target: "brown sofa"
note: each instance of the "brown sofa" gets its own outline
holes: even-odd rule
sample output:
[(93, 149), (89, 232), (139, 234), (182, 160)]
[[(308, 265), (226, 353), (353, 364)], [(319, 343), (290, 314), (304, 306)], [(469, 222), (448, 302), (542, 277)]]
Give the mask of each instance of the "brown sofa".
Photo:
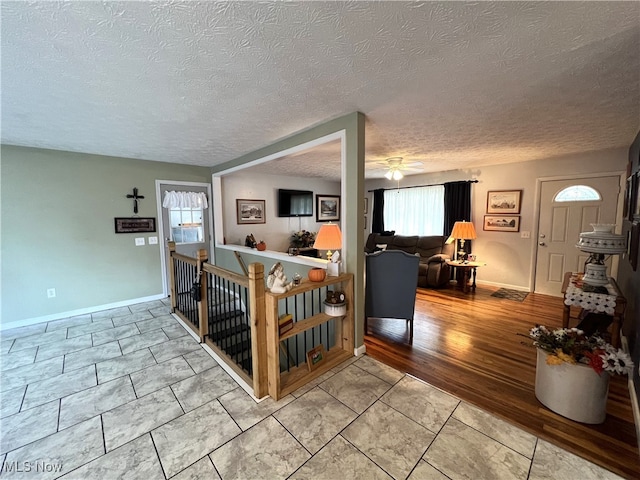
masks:
[(400, 250), (412, 254), (419, 254), (420, 260), (418, 275), (418, 287), (442, 287), (450, 281), (451, 267), (445, 262), (454, 256), (454, 244), (445, 244), (447, 237), (443, 236), (415, 236), (387, 235), (371, 233), (365, 245), (365, 253), (371, 253), (383, 249)]

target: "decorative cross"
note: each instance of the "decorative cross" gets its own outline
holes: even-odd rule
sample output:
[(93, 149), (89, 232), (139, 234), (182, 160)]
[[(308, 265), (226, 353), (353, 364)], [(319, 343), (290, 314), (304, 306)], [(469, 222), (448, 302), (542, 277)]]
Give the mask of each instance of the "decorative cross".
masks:
[(138, 194), (138, 190), (135, 186), (133, 189), (133, 194), (127, 194), (126, 198), (132, 198), (134, 202), (134, 214), (138, 214), (138, 201), (139, 199), (143, 199), (146, 197), (139, 195)]

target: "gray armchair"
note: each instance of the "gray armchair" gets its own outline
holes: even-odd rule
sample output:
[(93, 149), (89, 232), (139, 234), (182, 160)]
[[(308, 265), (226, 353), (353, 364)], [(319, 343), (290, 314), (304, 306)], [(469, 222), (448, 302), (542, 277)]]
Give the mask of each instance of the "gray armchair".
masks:
[(409, 325), (409, 332), (410, 342), (413, 338), (413, 319), (414, 315), (419, 263), (420, 256), (409, 254), (400, 250), (387, 250), (365, 255), (365, 333), (368, 333), (368, 318), (397, 319), (405, 319)]

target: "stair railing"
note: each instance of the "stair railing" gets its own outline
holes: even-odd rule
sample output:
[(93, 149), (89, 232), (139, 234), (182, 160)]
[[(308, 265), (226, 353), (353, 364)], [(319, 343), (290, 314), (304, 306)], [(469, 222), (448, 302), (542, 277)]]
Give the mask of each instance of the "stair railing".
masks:
[[(338, 277), (328, 277), (322, 282), (311, 282), (306, 280), (286, 293), (276, 295), (265, 290), (264, 265), (257, 263), (248, 265), (248, 277), (205, 262), (208, 254), (202, 249), (195, 258), (176, 253), (174, 244), (170, 241), (169, 248), (172, 309), (224, 363), (253, 388), (254, 394), (258, 399), (268, 394), (276, 400), (297, 389), (353, 355), (354, 344), (353, 297), (353, 274), (343, 274)], [(324, 311), (323, 302), (331, 288), (345, 293), (345, 306), (343, 311), (329, 314)], [(196, 301), (191, 292), (191, 288), (200, 271), (200, 300)], [(291, 317), (291, 325), (285, 328), (281, 323), (284, 317)]]
[[(170, 274), (172, 311), (180, 317), (199, 337), (201, 343), (205, 343), (211, 349), (239, 376), (247, 383), (252, 386), (256, 397), (260, 398), (268, 394), (267, 371), (264, 267), (258, 263), (248, 265), (248, 276), (244, 276), (205, 262), (208, 255), (205, 250), (198, 251), (196, 259), (177, 253), (173, 242), (169, 242)], [(191, 286), (200, 271), (200, 301), (196, 301), (191, 293)]]

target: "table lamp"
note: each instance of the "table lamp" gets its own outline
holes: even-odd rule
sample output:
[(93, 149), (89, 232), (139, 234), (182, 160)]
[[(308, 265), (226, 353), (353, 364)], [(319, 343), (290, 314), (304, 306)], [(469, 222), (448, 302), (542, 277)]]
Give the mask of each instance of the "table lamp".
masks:
[(321, 226), (314, 243), (313, 248), (320, 250), (327, 250), (327, 259), (329, 263), (327, 265), (327, 274), (330, 276), (339, 276), (339, 252), (332, 253), (332, 251), (341, 248), (342, 244), (342, 235), (338, 224), (328, 223)]
[(476, 239), (477, 237), (473, 222), (460, 221), (456, 221), (454, 225), (451, 234), (447, 243), (451, 243), (451, 239), (456, 239), (460, 240), (460, 249), (457, 254), (457, 259), (466, 262), (467, 254), (464, 249), (464, 244), (465, 240), (469, 240)]
[(624, 236), (613, 233), (614, 224), (591, 224), (593, 231), (580, 233), (578, 244), (575, 246), (582, 251), (590, 254), (585, 264), (583, 281), (588, 284), (594, 286), (603, 286), (608, 284), (609, 280), (606, 272), (605, 255), (617, 255), (626, 251), (626, 240)]

